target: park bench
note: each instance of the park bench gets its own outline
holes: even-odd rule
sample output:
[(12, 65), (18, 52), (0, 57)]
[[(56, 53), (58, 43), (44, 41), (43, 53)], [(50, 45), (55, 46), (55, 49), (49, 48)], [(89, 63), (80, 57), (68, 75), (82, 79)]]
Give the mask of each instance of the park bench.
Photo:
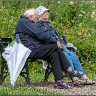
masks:
[[(2, 85), (4, 80), (5, 80), (5, 79), (9, 74), (8, 68), (5, 60), (2, 56), (2, 52), (4, 51), (4, 48), (8, 46), (8, 44), (13, 40), (10, 38), (1, 38), (0, 41), (0, 85)], [(27, 59), (27, 60), (24, 66), (22, 72), (21, 70), (20, 76), (24, 77), (25, 78), (25, 82), (28, 84), (30, 84), (30, 80), (29, 71), (28, 64), (29, 62), (33, 62), (37, 60), (35, 60)], [(44, 81), (44, 82), (48, 82), (48, 78), (51, 72), (52, 72), (52, 68), (49, 63), (48, 65), (47, 63), (47, 68), (45, 68)], [(94, 71), (96, 74), (96, 70), (92, 69), (89, 65), (90, 70)], [(43, 63), (46, 61), (42, 61)]]
[[(5, 60), (2, 56), (2, 52), (4, 51), (4, 48), (8, 46), (8, 44), (13, 40), (10, 38), (1, 38), (0, 41), (0, 62), (1, 60), (0, 67), (0, 85), (2, 85), (4, 80), (5, 80), (5, 79), (9, 74), (8, 68)], [(22, 71), (21, 70), (20, 76), (21, 76), (25, 78), (25, 82), (28, 84), (30, 84), (30, 80), (29, 71), (28, 64), (29, 62), (33, 62), (36, 60), (32, 60), (28, 59), (27, 60)], [(49, 75), (52, 71), (52, 69), (50, 65), (48, 63), (46, 70), (45, 68), (44, 81), (45, 82), (49, 81), (48, 80)], [(44, 62), (43, 60), (42, 62)]]

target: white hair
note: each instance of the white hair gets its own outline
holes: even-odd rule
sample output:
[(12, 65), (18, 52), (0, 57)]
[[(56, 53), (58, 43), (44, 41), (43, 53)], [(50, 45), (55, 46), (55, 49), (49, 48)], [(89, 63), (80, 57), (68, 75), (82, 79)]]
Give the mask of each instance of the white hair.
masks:
[(24, 16), (28, 17), (34, 15), (35, 11), (35, 9), (33, 8), (26, 10), (24, 14)]

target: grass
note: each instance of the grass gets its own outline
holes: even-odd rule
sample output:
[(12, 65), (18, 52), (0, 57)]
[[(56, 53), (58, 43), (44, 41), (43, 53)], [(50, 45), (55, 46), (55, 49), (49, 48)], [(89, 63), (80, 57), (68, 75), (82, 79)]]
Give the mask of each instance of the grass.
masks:
[[(10, 85), (10, 81), (9, 76), (6, 78), (2, 86), (0, 86), (0, 96), (4, 95), (4, 96), (19, 95), (26, 95), (24, 96), (29, 95), (49, 95), (47, 96), (52, 95), (54, 96), (55, 95), (59, 95), (59, 96), (63, 94), (58, 91), (52, 91), (51, 88), (53, 88), (53, 84), (51, 83), (51, 87), (49, 87), (50, 85), (47, 83), (42, 83), (44, 78), (44, 71), (41, 67), (41, 72), (39, 71), (38, 73), (38, 68), (34, 71), (35, 70), (30, 70), (30, 75), (31, 83), (28, 87), (25, 83), (25, 79), (20, 76), (18, 77), (15, 87), (13, 87)], [(90, 79), (95, 80), (96, 80), (96, 76), (95, 71), (91, 70), (89, 72), (89, 69), (85, 67), (85, 69), (87, 73), (87, 75)], [(49, 80), (50, 83), (52, 80), (53, 83), (54, 77), (53, 79), (53, 75), (52, 73), (49, 77), (48, 81)], [(64, 78), (65, 82), (66, 81), (70, 80), (68, 78)], [(48, 88), (51, 90), (46, 89)]]
[[(1, 87), (0, 85), (0, 96), (4, 95), (4, 96), (19, 95), (26, 95), (24, 96), (31, 95), (49, 95), (47, 96), (52, 95), (61, 95), (61, 93), (55, 91), (55, 92), (51, 90), (51, 91), (47, 89), (46, 88), (46, 87), (49, 88), (49, 84), (48, 83), (44, 83), (42, 79), (43, 74), (35, 73), (37, 74), (32, 74), (32, 76), (30, 76), (31, 81), (30, 85), (28, 85), (25, 83), (25, 79), (23, 77), (19, 76), (14, 87), (11, 86), (9, 76), (5, 79), (2, 85)], [(53, 88), (53, 84), (51, 84), (51, 88)], [(34, 78), (35, 76), (40, 77), (38, 78)]]
[[(45, 83), (43, 82), (44, 78), (44, 69), (42, 68), (42, 64), (39, 64), (39, 67), (35, 65), (38, 65), (37, 61), (35, 64), (29, 64), (30, 66), (29, 65), (30, 79), (31, 83), (28, 87), (25, 83), (25, 79), (23, 77), (19, 76), (16, 82), (15, 88), (14, 86), (13, 88), (10, 84), (10, 80), (9, 76), (5, 79), (2, 86), (0, 86), (0, 96), (4, 95), (4, 96), (19, 95), (26, 95), (24, 96), (29, 95), (59, 95), (59, 96), (63, 94), (57, 91), (52, 91), (51, 89), (52, 87), (53, 89), (53, 83), (52, 83), (51, 83), (51, 87), (50, 86), (48, 83)], [(96, 80), (96, 71), (92, 70), (92, 68), (90, 66), (90, 64), (88, 64), (85, 66), (84, 67), (84, 68), (88, 77), (93, 80)], [(50, 74), (48, 81), (49, 79), (49, 83), (53, 81), (54, 79), (53, 74)], [(70, 79), (68, 78), (64, 78), (64, 81), (68, 81)], [(94, 64), (91, 64), (92, 65), (93, 65), (92, 67), (95, 67)], [(51, 90), (46, 89), (46, 87), (49, 88)]]
[(48, 95), (49, 96), (50, 94), (53, 95), (62, 95), (60, 93), (56, 92), (51, 92), (46, 89), (43, 89), (31, 87), (20, 87), (22, 86), (16, 87), (12, 87), (6, 86), (8, 87), (0, 87), (0, 96), (4, 95), (5, 96), (17, 95), (21, 95), (19, 96), (23, 95), (27, 96), (28, 95)]
[[(47, 83), (43, 83), (44, 75), (44, 71), (41, 67), (41, 72), (40, 69), (38, 73), (38, 68), (34, 70), (31, 69), (30, 72), (30, 80), (31, 78), (30, 82), (31, 81), (30, 85), (26, 85), (25, 80), (23, 77), (19, 76), (16, 82), (16, 84), (13, 88), (10, 83), (10, 79), (9, 76), (5, 79), (2, 85), (1, 87), (0, 85), (0, 96), (4, 95), (4, 96), (19, 95), (26, 95), (24, 96), (29, 95), (49, 95), (47, 96), (52, 95), (61, 95), (61, 93), (55, 91), (54, 93), (54, 91), (50, 91), (45, 88), (46, 86), (48, 88), (49, 85)], [(53, 79), (53, 75), (51, 74), (49, 78), (49, 81), (52, 81)], [(51, 89), (53, 86), (53, 84), (51, 84)]]

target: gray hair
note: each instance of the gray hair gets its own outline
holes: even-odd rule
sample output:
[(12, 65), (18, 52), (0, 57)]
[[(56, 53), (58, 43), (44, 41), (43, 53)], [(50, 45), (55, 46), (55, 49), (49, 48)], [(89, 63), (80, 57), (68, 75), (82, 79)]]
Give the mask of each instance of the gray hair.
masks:
[(24, 16), (28, 17), (34, 15), (35, 11), (35, 9), (33, 8), (26, 10), (24, 14)]

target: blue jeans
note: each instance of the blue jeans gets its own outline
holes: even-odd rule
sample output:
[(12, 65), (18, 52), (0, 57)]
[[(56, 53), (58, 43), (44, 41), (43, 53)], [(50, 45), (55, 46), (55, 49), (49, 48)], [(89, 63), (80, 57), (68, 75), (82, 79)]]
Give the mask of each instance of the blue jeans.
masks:
[(83, 73), (84, 76), (85, 74), (85, 72), (80, 62), (78, 57), (75, 53), (71, 51), (66, 48), (62, 48), (66, 50), (63, 51), (66, 57), (70, 63), (71, 66), (74, 70), (79, 71)]

